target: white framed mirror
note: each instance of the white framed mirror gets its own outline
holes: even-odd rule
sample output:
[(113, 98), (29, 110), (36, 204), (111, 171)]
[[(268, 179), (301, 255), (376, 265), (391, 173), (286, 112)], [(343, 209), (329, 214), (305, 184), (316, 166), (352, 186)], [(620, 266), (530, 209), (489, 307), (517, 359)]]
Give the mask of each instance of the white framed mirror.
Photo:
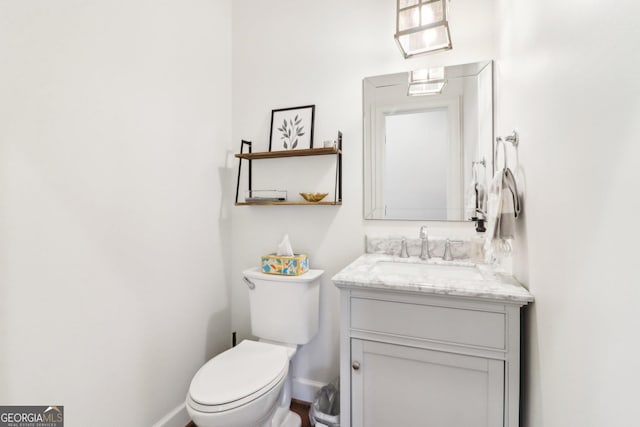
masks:
[(437, 90), (425, 96), (409, 96), (409, 73), (400, 73), (364, 78), (363, 83), (364, 191), (364, 219), (467, 221), (475, 216), (472, 195), (476, 181), (485, 187), (493, 169), (493, 61), (486, 61), (470, 64), (450, 66), (438, 69), (438, 85), (425, 85)]

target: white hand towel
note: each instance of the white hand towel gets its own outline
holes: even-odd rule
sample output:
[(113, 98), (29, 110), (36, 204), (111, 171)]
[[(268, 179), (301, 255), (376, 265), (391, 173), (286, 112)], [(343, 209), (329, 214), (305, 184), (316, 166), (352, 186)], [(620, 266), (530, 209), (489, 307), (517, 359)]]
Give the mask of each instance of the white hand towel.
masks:
[(486, 249), (488, 253), (503, 253), (511, 251), (511, 247), (507, 240), (515, 238), (515, 221), (520, 212), (520, 201), (514, 176), (509, 168), (504, 168), (495, 175), (489, 190), (487, 206), (487, 217), (488, 225)]

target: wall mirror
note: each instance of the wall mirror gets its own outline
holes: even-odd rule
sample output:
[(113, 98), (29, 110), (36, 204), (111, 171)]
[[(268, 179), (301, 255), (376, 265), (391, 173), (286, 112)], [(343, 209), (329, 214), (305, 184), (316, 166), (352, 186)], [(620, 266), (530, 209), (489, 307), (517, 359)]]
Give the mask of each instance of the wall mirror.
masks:
[[(398, 220), (440, 220), (463, 221), (475, 216), (472, 195), (474, 182), (485, 184), (493, 169), (493, 61), (435, 68), (408, 73), (399, 73), (365, 78), (363, 82), (364, 186), (364, 218)], [(424, 91), (429, 94), (415, 96), (409, 92)], [(420, 73), (427, 75), (420, 84)], [(410, 77), (417, 82), (409, 87)]]

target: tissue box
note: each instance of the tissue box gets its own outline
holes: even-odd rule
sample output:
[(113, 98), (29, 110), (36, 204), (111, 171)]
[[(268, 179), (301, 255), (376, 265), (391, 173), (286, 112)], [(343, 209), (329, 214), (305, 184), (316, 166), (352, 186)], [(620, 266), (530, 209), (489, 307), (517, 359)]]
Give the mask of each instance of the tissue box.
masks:
[(270, 254), (262, 256), (262, 273), (272, 274), (296, 276), (303, 274), (309, 270), (309, 263), (307, 254), (294, 254), (294, 256), (279, 256), (275, 254)]

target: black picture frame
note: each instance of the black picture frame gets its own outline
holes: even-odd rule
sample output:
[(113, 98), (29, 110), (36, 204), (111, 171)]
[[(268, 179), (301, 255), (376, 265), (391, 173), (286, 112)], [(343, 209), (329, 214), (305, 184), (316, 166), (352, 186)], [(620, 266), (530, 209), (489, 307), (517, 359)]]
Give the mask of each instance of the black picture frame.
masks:
[(272, 110), (271, 121), (269, 144), (269, 152), (276, 151), (286, 151), (313, 148), (314, 121), (315, 119), (315, 105), (306, 105), (302, 106)]

